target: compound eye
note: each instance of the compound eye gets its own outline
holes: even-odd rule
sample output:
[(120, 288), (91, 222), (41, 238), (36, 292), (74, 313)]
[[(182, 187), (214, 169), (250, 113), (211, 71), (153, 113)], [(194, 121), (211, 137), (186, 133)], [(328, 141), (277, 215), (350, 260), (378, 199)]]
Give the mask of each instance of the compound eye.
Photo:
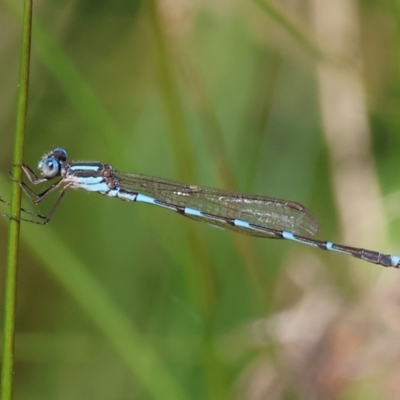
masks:
[(42, 172), (43, 176), (47, 178), (52, 178), (56, 176), (60, 173), (60, 166), (59, 162), (55, 159), (51, 157), (44, 160), (43, 160), (40, 167)]

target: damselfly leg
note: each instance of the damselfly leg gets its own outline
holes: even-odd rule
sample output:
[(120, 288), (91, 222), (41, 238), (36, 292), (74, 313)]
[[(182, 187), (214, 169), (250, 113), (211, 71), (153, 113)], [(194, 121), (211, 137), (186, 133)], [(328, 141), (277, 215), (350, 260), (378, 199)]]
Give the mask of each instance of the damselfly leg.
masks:
[[(21, 208), (21, 212), (37, 217), (41, 219), (45, 219), (46, 217), (40, 214), (34, 212), (30, 210), (23, 208)], [(35, 222), (24, 218), (18, 218), (8, 214), (0, 214), (0, 216), (4, 216), (9, 218), (12, 219), (18, 219), (24, 221), (31, 222)], [(8, 206), (10, 206), (10, 203), (0, 197), (0, 202)]]
[[(70, 184), (66, 184), (63, 188), (49, 212), (47, 216), (42, 215), (21, 207), (21, 211), (25, 213), (39, 218), (40, 221), (15, 216), (1, 213), (0, 215), (11, 219), (15, 219), (40, 225), (44, 225), (48, 224), (52, 217), (67, 189)], [(60, 179), (40, 193), (37, 193), (23, 181), (19, 181), (14, 178), (11, 172), (7, 173), (12, 180), (18, 183), (24, 193), (34, 204), (38, 204), (48, 195), (56, 189), (60, 187), (64, 180)], [(37, 176), (31, 168), (25, 165), (14, 165), (20, 167), (29, 181), (34, 185), (36, 185), (47, 182), (49, 179), (45, 177), (41, 178)], [(8, 202), (1, 198), (0, 201), (10, 206)]]

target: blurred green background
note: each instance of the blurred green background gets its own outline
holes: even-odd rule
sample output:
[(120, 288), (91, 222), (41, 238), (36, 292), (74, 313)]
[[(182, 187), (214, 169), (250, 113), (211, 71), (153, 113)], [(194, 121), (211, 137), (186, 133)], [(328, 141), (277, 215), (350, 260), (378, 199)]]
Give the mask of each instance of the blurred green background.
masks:
[[(123, 171), (153, 175), (185, 182), (289, 199), (307, 205), (321, 220), (320, 238), (400, 254), (400, 237), (398, 180), (400, 64), (400, 14), (398, 1), (282, 1), (278, 8), (268, 1), (137, 1), (117, 0), (53, 2), (35, 0), (29, 105), (25, 162), (35, 168), (41, 156), (55, 146), (65, 147), (71, 160), (102, 160)], [(320, 251), (290, 242), (252, 238), (214, 229), (152, 206), (131, 204), (92, 194), (69, 191), (48, 227), (22, 224), (17, 313), (15, 399), (337, 399), (394, 399), (400, 391), (400, 319), (399, 272), (337, 254)], [(10, 188), (8, 177), (13, 149), (20, 39), (20, 11), (14, 1), (0, 3), (0, 196), (7, 199)], [(0, 219), (0, 271), (3, 282), (8, 219)], [(52, 198), (38, 208), (43, 215), (51, 208)], [(36, 209), (26, 201), (25, 208)]]

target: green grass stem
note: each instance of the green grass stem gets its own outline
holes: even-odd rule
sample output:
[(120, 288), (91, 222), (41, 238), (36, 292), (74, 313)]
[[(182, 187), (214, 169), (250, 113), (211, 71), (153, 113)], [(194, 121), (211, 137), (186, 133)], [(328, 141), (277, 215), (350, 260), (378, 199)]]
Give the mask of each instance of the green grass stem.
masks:
[[(3, 351), (3, 355), (1, 387), (1, 400), (11, 400), (13, 395), (14, 346), (15, 338), (15, 315), (17, 283), (17, 275), (19, 240), (20, 226), (20, 221), (16, 220), (10, 220), (10, 224), (7, 253), (5, 289), (4, 318)], [(30, 55), (32, 23), (32, 0), (25, 0), (24, 4), (21, 57), (19, 82), (16, 129), (15, 142), (13, 156), (13, 164), (22, 164), (23, 156), (24, 133), (26, 124)], [(12, 186), (11, 197), (11, 207), (10, 214), (19, 217), (20, 213), (21, 197), (21, 187), (14, 181)], [(22, 172), (20, 168), (14, 166), (12, 172), (16, 180), (20, 180)]]

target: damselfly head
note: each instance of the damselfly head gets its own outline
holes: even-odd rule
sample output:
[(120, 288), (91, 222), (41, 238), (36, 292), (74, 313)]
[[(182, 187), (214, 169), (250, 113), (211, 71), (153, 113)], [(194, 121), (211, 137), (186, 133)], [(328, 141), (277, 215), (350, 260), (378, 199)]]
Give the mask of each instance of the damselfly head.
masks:
[(61, 171), (61, 164), (67, 160), (67, 153), (65, 149), (57, 147), (48, 153), (44, 155), (40, 162), (38, 164), (38, 168), (41, 172), (44, 177), (48, 178), (52, 178), (58, 175), (60, 175)]

